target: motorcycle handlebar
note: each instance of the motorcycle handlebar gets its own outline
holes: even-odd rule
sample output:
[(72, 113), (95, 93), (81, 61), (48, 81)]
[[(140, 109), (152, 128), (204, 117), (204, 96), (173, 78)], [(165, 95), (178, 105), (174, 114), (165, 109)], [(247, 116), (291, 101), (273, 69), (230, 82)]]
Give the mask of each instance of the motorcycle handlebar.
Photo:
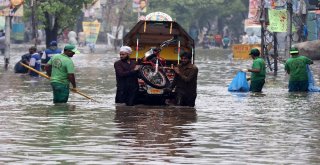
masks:
[(167, 40), (162, 43), (161, 42), (160, 49), (164, 47), (165, 46), (166, 46), (171, 43), (175, 41), (176, 37), (175, 36), (171, 38), (172, 39)]

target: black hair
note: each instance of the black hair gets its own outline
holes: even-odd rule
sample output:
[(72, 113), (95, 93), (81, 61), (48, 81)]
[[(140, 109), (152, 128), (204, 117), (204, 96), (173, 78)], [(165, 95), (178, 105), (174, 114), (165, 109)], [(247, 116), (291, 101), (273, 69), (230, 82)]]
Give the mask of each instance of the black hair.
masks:
[(37, 48), (34, 46), (33, 46), (28, 49), (31, 50), (37, 51)]
[(259, 57), (260, 56), (260, 52), (258, 53), (257, 51), (256, 53), (252, 53), (252, 56)]
[(191, 60), (192, 56), (192, 54), (187, 52), (185, 52), (181, 54), (180, 57), (185, 57)]

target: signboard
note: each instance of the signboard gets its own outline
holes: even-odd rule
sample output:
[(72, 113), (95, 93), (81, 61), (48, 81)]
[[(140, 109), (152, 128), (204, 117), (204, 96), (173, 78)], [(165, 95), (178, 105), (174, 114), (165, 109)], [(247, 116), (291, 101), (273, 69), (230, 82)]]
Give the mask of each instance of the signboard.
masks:
[(232, 46), (233, 54), (233, 58), (236, 59), (249, 59), (252, 57), (249, 54), (251, 49), (254, 48), (258, 48), (260, 51), (260, 44), (235, 44)]
[(260, 23), (255, 21), (251, 19), (245, 19), (244, 25), (245, 27), (252, 26), (261, 26), (261, 24)]
[[(275, 10), (271, 9), (268, 11), (269, 19), (269, 23), (270, 23), (268, 27), (267, 27), (269, 31), (274, 32), (287, 32), (287, 23), (288, 25), (287, 16), (287, 11), (285, 9), (279, 10)], [(294, 24), (292, 22), (292, 31), (294, 32), (298, 31), (297, 30)]]
[(5, 25), (5, 16), (0, 16), (0, 30), (3, 29), (4, 31)]
[(101, 5), (101, 4), (100, 0), (95, 0), (90, 4), (84, 5), (83, 11), (84, 13), (84, 17), (93, 17), (95, 18), (97, 13), (96, 9), (99, 9)]
[(83, 26), (83, 31), (85, 34), (86, 38), (86, 42), (89, 43), (96, 43), (98, 36), (100, 28), (101, 23), (97, 22), (99, 21), (96, 21), (92, 22), (82, 22)]
[(23, 15), (23, 4), (24, 0), (0, 0), (0, 16), (13, 16), (22, 17)]
[(310, 11), (307, 16), (308, 18), (307, 17), (307, 22), (308, 32), (309, 32), (307, 37), (309, 41), (318, 40), (319, 40), (320, 36), (319, 30), (318, 26), (319, 26), (318, 22), (320, 21), (320, 12), (318, 11)]
[(23, 23), (13, 23), (12, 26), (12, 35), (11, 33), (12, 39), (14, 39), (16, 41), (24, 41), (24, 37), (25, 27)]
[(261, 4), (260, 0), (249, 0), (249, 8), (248, 19), (253, 19), (258, 20), (259, 18), (259, 12), (258, 12), (260, 4)]
[(143, 13), (147, 12), (147, 7), (148, 1), (146, 0), (133, 0), (132, 6), (133, 12), (143, 12)]
[(279, 10), (269, 9), (268, 12), (269, 18), (269, 22), (270, 24), (268, 28), (271, 32), (287, 32), (287, 11), (285, 10)]

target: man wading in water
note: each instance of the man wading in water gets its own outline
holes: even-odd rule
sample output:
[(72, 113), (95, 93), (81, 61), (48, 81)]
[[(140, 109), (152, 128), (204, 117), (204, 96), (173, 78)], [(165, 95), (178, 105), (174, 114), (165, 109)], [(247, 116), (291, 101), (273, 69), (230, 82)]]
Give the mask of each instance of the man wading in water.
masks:
[(120, 60), (119, 60), (114, 63), (115, 72), (116, 76), (117, 88), (115, 102), (118, 103), (124, 103), (128, 106), (132, 106), (134, 105), (136, 101), (136, 97), (138, 90), (139, 87), (138, 82), (138, 73), (139, 65), (136, 65), (136, 63), (134, 60), (130, 60), (129, 56), (132, 52), (131, 48), (127, 46), (122, 46), (120, 49)]
[(76, 83), (74, 74), (75, 70), (74, 68), (74, 64), (71, 58), (75, 54), (81, 53), (76, 49), (77, 48), (73, 45), (66, 45), (64, 48), (64, 53), (53, 56), (52, 57), (48, 62), (45, 68), (46, 68), (47, 73), (51, 78), (50, 77), (51, 84), (53, 91), (53, 102), (56, 103), (65, 103), (68, 101), (69, 95), (69, 84), (71, 83), (73, 87), (72, 91), (77, 91), (76, 87)]

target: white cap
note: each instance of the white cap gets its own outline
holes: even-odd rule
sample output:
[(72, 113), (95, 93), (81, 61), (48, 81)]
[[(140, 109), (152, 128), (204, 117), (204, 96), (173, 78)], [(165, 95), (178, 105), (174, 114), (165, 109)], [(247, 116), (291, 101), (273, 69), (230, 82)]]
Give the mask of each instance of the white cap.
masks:
[(132, 52), (132, 51), (131, 47), (127, 46), (123, 46), (120, 48), (120, 52), (125, 52), (131, 54)]

